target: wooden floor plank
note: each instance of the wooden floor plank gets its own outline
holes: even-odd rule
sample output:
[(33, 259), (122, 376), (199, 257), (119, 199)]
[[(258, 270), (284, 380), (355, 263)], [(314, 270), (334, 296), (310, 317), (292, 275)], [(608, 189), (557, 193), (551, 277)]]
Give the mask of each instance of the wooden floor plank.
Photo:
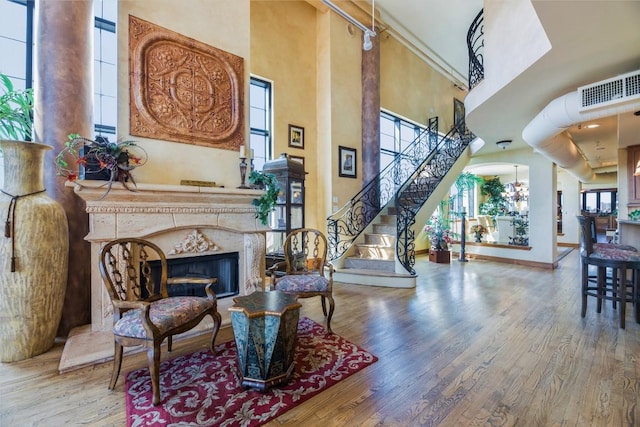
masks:
[[(379, 361), (270, 422), (271, 426), (496, 426), (579, 426), (640, 425), (640, 326), (635, 321), (630, 305), (627, 310), (626, 329), (618, 329), (618, 311), (606, 304), (601, 313), (595, 313), (595, 301), (590, 299), (586, 317), (580, 318), (579, 273), (578, 251), (571, 251), (554, 271), (475, 260), (465, 263), (435, 264), (420, 255), (417, 259), (418, 284), (414, 290), (335, 284), (336, 309), (332, 325), (335, 332), (379, 356)], [(114, 392), (106, 389), (112, 371), (110, 362), (58, 375), (57, 368), (63, 345), (59, 342), (51, 351), (26, 361), (0, 364), (0, 426), (125, 426), (124, 372), (147, 366), (144, 353), (125, 357), (121, 376)], [(206, 347), (207, 337), (198, 337), (176, 344), (173, 354), (163, 353), (163, 360)], [(322, 323), (321, 307), (318, 300), (304, 300), (301, 314)], [(231, 329), (221, 331), (218, 343), (234, 338)]]

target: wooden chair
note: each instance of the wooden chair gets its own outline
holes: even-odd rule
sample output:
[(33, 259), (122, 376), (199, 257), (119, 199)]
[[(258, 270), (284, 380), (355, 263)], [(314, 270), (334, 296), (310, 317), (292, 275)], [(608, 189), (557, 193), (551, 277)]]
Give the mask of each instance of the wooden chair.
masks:
[[(296, 295), (301, 298), (320, 296), (322, 305), (323, 313), (326, 318), (327, 332), (332, 333), (330, 322), (333, 314), (335, 305), (332, 292), (334, 267), (326, 261), (327, 253), (327, 239), (318, 229), (304, 228), (292, 232), (287, 236), (284, 245), (285, 261), (274, 264), (268, 271), (271, 281), (271, 289), (277, 290)], [(329, 303), (328, 311), (326, 304), (327, 299)]]
[[(217, 279), (188, 278), (189, 283), (206, 283), (207, 297), (177, 296), (168, 297), (167, 286), (173, 283), (185, 283), (185, 278), (168, 279), (166, 256), (158, 246), (142, 239), (129, 238), (115, 240), (106, 244), (101, 251), (99, 263), (101, 274), (113, 305), (113, 330), (115, 346), (113, 371), (108, 389), (113, 389), (116, 384), (122, 364), (123, 346), (146, 346), (149, 369), (152, 382), (153, 404), (157, 406), (160, 402), (159, 374), (161, 343), (167, 338), (169, 352), (172, 348), (172, 336), (192, 329), (207, 315), (211, 316), (214, 322), (210, 345), (212, 352), (221, 321), (221, 317), (217, 310), (217, 300), (212, 288)], [(151, 261), (159, 261), (160, 269), (157, 274), (153, 274)]]
[[(586, 216), (577, 216), (581, 230), (580, 251), (582, 268), (581, 275), (581, 287), (582, 301), (581, 316), (585, 318), (588, 296), (595, 297), (597, 301), (597, 313), (601, 312), (603, 300), (611, 300), (613, 309), (620, 301), (619, 322), (621, 328), (625, 328), (626, 302), (632, 302), (635, 308), (635, 314), (636, 322), (640, 323), (640, 305), (638, 301), (640, 287), (638, 283), (640, 268), (640, 255), (637, 251), (621, 248), (617, 246), (605, 244), (596, 246), (594, 241), (593, 226), (593, 218)], [(596, 267), (597, 275), (589, 276), (588, 270), (590, 266)], [(630, 269), (632, 273), (632, 281), (628, 283), (627, 273)]]

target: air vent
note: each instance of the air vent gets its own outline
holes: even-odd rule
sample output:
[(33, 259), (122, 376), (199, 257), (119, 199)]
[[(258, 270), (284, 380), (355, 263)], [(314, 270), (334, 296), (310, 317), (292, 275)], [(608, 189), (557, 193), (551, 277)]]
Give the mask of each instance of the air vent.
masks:
[(640, 99), (640, 70), (578, 88), (581, 99), (581, 111), (585, 111), (621, 103), (627, 102), (631, 100)]

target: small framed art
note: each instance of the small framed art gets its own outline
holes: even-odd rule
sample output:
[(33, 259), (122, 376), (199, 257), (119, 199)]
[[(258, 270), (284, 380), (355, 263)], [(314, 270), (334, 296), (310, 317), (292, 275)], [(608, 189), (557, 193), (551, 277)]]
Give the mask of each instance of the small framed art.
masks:
[(357, 178), (356, 159), (356, 149), (340, 146), (339, 147), (339, 176), (342, 177)]
[(454, 127), (458, 128), (459, 132), (463, 132), (465, 127), (465, 108), (464, 103), (456, 98), (453, 99), (454, 109), (454, 115), (453, 119)]
[(289, 142), (288, 146), (291, 147), (304, 149), (304, 128), (299, 126), (289, 124)]

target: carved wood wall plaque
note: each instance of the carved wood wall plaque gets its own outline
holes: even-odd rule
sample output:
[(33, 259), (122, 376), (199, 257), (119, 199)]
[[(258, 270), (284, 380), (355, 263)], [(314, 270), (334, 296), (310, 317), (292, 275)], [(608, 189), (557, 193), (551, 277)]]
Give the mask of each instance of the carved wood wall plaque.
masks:
[(129, 16), (130, 115), (130, 133), (134, 135), (224, 149), (237, 150), (244, 142), (244, 113), (243, 58), (218, 49), (133, 16)]

